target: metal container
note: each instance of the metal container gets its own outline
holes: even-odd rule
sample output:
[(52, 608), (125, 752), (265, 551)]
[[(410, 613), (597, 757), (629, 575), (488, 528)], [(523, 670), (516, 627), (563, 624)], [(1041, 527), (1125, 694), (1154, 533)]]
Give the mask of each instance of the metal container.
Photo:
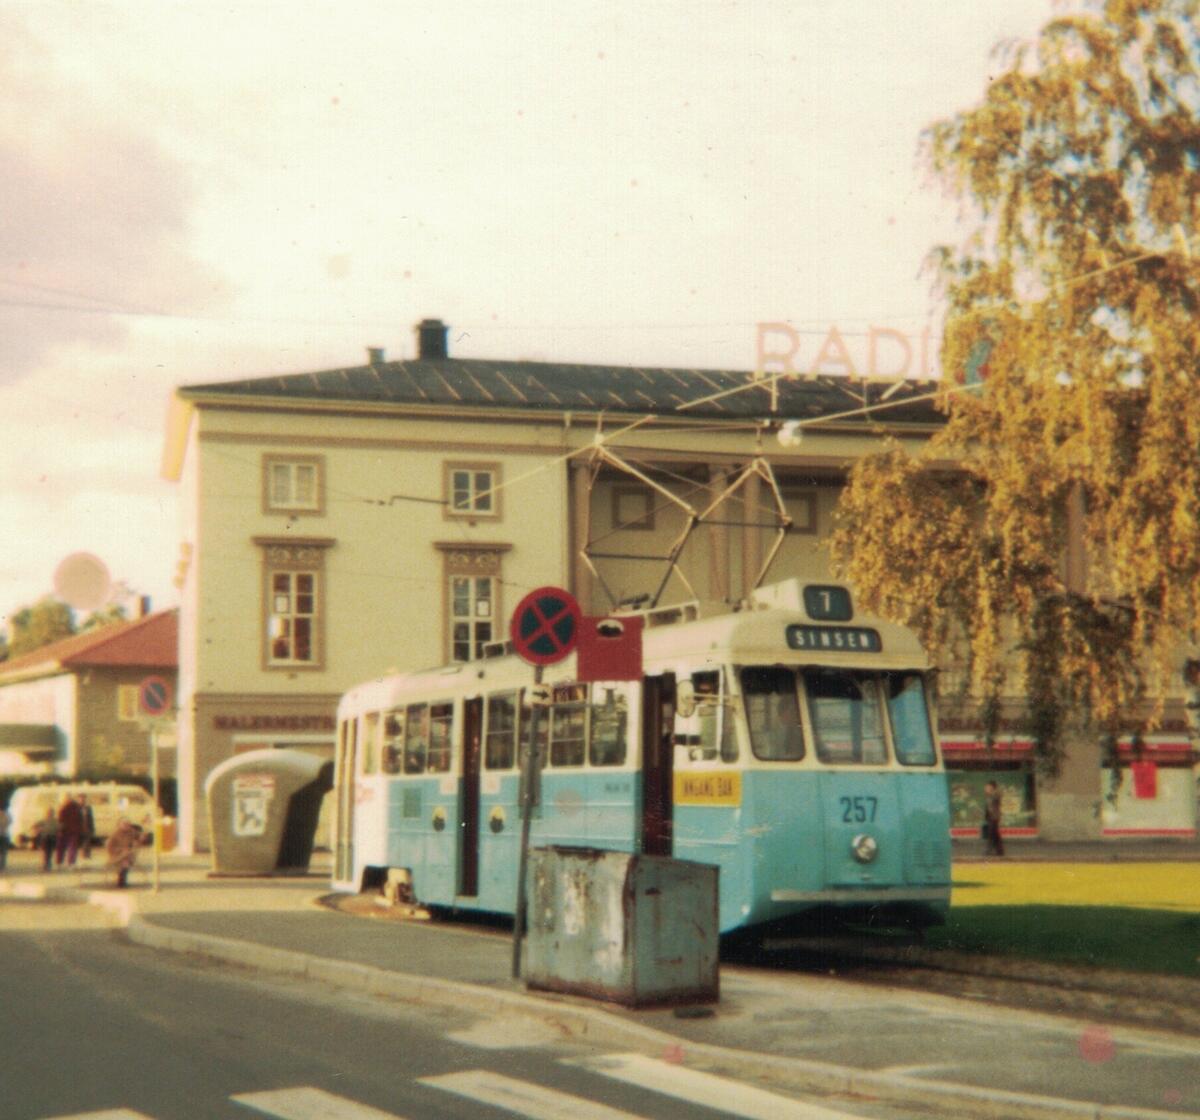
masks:
[(719, 999), (718, 867), (664, 857), (572, 847), (531, 848), (527, 897), (528, 930), (523, 971), (528, 987), (593, 996), (633, 1007), (649, 1004), (711, 1002)]

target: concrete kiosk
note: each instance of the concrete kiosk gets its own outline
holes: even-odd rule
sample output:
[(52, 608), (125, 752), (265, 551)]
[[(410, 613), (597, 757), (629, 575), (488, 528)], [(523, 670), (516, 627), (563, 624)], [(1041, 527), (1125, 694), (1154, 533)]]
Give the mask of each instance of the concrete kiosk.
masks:
[(302, 751), (270, 748), (239, 754), (216, 767), (207, 778), (206, 785), (214, 874), (248, 875), (301, 874), (308, 870), (322, 799), (332, 786), (333, 764)]

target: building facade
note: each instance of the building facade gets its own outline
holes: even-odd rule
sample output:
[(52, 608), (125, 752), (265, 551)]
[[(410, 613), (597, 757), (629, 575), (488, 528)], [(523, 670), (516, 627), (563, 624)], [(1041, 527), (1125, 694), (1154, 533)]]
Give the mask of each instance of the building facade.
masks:
[[(63, 639), (0, 664), (0, 774), (19, 776), (51, 775), (73, 777), (122, 772), (132, 775), (150, 775), (151, 747), (146, 721), (139, 705), (139, 685), (149, 677), (161, 677), (170, 691), (175, 688), (178, 646), (178, 611), (170, 610), (101, 627)], [(160, 761), (164, 774), (173, 773), (166, 751)]]
[(216, 765), (242, 750), (285, 745), (332, 756), (336, 706), (343, 690), (376, 674), (471, 659), (488, 642), (505, 638), (510, 611), (527, 591), (546, 584), (568, 587), (590, 614), (627, 604), (698, 599), (737, 601), (763, 580), (830, 577), (824, 544), (847, 468), (890, 436), (916, 447), (939, 425), (928, 383), (855, 381), (828, 377), (760, 377), (737, 371), (652, 369), (450, 358), (443, 323), (419, 323), (417, 359), (391, 362), (375, 349), (362, 367), (187, 386), (176, 393), (164, 451), (164, 474), (180, 483), (186, 533), (180, 550), (179, 745), (180, 845), (187, 850), (208, 846), (203, 779)]

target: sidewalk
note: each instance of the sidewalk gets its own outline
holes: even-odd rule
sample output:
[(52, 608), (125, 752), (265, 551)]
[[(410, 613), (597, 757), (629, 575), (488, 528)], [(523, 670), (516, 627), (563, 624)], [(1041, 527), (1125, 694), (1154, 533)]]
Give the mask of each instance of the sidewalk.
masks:
[(42, 875), (22, 861), (0, 880), (0, 900), (27, 893), (106, 906), (127, 923), (130, 938), (156, 948), (196, 953), (245, 966), (296, 975), (386, 997), (478, 1008), (481, 1021), (506, 1015), (550, 1019), (561, 1032), (606, 1046), (635, 1049), (743, 1077), (754, 1073), (795, 1089), (863, 1095), (912, 1106), (916, 1116), (934, 1105), (956, 1115), (1119, 1120), (1200, 1117), (1200, 1040), (1027, 1013), (900, 989), (855, 984), (833, 977), (722, 967), (722, 999), (707, 1017), (682, 1017), (672, 1009), (630, 1011), (577, 998), (529, 993), (511, 977), (511, 934), (474, 926), (353, 916), (318, 905), (329, 881), (322, 875), (285, 879), (209, 879), (207, 859), (170, 857), (163, 861), (160, 891), (151, 890), (149, 860), (139, 866), (132, 891), (104, 890), (102, 868)]

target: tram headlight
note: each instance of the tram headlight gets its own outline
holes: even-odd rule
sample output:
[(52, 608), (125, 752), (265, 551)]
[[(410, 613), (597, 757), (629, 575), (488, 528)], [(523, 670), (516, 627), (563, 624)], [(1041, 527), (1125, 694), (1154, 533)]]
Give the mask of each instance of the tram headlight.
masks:
[(850, 844), (851, 852), (855, 860), (863, 864), (872, 863), (878, 854), (878, 845), (874, 837), (867, 834), (858, 834), (852, 839)]

